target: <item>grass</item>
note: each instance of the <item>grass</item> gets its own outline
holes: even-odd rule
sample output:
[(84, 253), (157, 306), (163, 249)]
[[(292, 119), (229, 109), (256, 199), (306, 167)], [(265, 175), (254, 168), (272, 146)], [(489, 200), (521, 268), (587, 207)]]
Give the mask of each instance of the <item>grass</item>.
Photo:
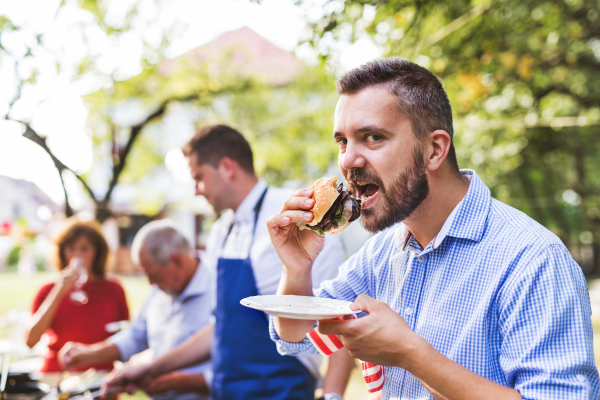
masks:
[[(0, 316), (6, 315), (9, 310), (14, 310), (25, 311), (29, 309), (35, 295), (44, 284), (53, 282), (57, 278), (57, 273), (51, 272), (41, 272), (29, 277), (22, 277), (15, 272), (4, 272), (0, 274)], [(142, 277), (120, 276), (117, 278), (125, 290), (131, 315), (136, 315), (140, 309), (150, 289), (150, 287), (146, 279)]]

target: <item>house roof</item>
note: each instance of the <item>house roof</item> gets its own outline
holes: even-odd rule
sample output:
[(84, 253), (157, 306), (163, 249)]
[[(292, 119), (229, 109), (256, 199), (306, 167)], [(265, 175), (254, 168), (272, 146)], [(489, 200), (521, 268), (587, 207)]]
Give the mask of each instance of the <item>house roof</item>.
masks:
[(171, 75), (176, 69), (179, 63), (190, 63), (195, 66), (206, 63), (211, 73), (218, 74), (227, 72), (246, 77), (254, 77), (273, 85), (280, 85), (288, 83), (298, 75), (303, 69), (303, 63), (297, 59), (292, 53), (284, 50), (277, 46), (247, 27), (243, 27), (237, 30), (227, 32), (210, 42), (173, 59), (163, 61), (159, 66), (159, 72), (164, 75)]
[(0, 175), (0, 192), (5, 201), (21, 201), (25, 199), (32, 199), (36, 204), (48, 206), (54, 212), (58, 211), (61, 208), (53, 201), (36, 185), (32, 182), (24, 180), (11, 178), (6, 176)]

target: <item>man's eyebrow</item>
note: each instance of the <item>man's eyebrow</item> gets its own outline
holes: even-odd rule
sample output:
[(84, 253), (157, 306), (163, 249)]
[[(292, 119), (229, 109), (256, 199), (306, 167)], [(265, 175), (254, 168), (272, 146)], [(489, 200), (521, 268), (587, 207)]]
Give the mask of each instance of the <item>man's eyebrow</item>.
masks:
[[(388, 135), (393, 135), (393, 133), (389, 131), (384, 128), (374, 125), (368, 125), (363, 127), (362, 127), (354, 131), (355, 134), (365, 133), (372, 132), (380, 133)], [(344, 137), (347, 136), (340, 132), (334, 132), (333, 134), (333, 138), (336, 139), (340, 137)]]
[(374, 125), (367, 125), (356, 130), (355, 133), (359, 133), (376, 132), (385, 134), (390, 135), (393, 133), (389, 131), (384, 128)]

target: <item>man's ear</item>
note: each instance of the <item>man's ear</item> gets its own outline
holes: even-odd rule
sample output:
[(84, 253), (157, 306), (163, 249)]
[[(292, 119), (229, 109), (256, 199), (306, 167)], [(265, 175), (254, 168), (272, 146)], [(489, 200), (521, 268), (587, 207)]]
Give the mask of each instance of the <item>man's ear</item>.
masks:
[(452, 143), (452, 140), (449, 134), (443, 130), (436, 130), (429, 134), (427, 142), (427, 156), (425, 161), (427, 169), (432, 171), (438, 169), (442, 165), (448, 154)]
[(170, 256), (169, 263), (170, 263), (174, 265), (177, 269), (181, 269), (184, 263), (184, 262), (182, 254), (178, 253), (174, 253)]
[(237, 164), (235, 161), (230, 158), (225, 156), (220, 159), (219, 163), (218, 168), (227, 178), (231, 180), (234, 177), (235, 173), (235, 168)]

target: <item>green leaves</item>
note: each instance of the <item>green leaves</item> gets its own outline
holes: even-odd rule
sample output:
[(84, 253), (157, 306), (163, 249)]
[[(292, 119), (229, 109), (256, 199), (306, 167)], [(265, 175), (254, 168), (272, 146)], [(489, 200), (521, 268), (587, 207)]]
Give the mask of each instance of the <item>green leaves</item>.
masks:
[[(600, 19), (597, 0), (557, 0), (439, 1), (435, 0), (415, 1), (398, 0), (376, 1), (344, 0), (343, 11), (332, 13), (314, 24), (316, 49), (320, 39), (329, 31), (336, 40), (349, 40), (344, 30), (352, 30), (351, 40), (361, 35), (368, 35), (383, 48), (385, 56), (402, 56), (427, 67), (441, 79), (450, 97), (455, 119), (455, 140), (460, 166), (476, 169), (493, 193), (507, 203), (523, 210), (554, 231), (572, 248), (589, 245), (580, 241), (581, 232), (591, 232), (595, 246), (600, 246), (600, 185), (600, 173), (597, 164), (600, 148), (598, 137), (600, 110)], [(569, 189), (582, 200), (576, 205), (566, 202), (562, 197)], [(583, 261), (575, 250), (574, 255), (585, 266)], [(368, 16), (364, 9), (373, 6)]]

